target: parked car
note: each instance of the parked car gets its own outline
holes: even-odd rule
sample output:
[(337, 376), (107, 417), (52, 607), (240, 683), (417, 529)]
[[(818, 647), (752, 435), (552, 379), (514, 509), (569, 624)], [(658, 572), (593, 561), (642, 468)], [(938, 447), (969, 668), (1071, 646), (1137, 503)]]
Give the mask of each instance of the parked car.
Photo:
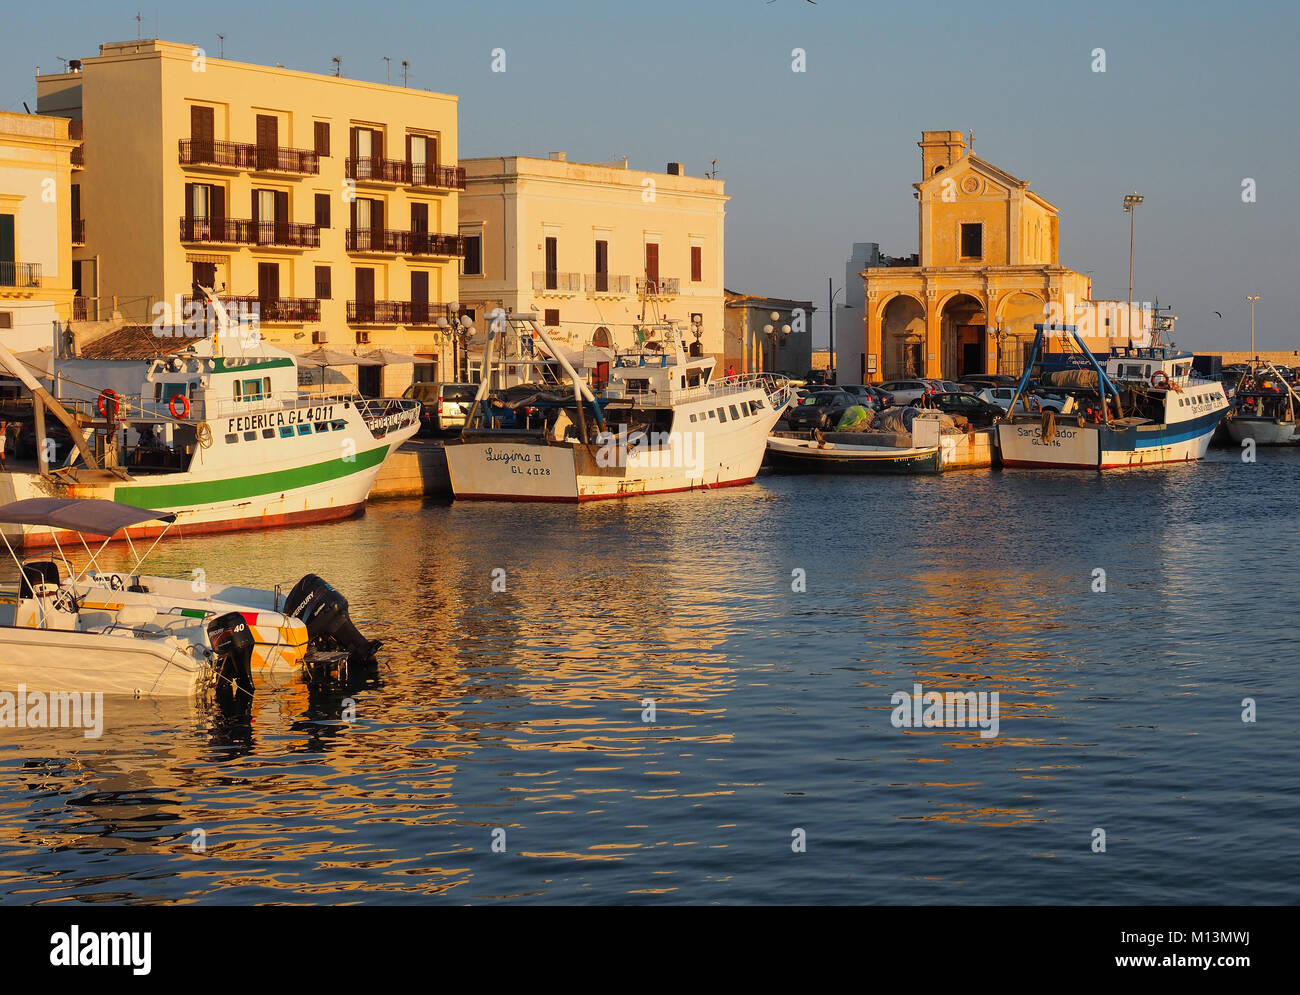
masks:
[(835, 388), (825, 388), (811, 393), (787, 411), (785, 419), (790, 431), (803, 431), (832, 428), (849, 408), (862, 402), (855, 394)]
[(917, 379), (899, 380), (882, 383), (881, 388), (892, 395), (895, 403), (901, 405), (910, 404), (926, 394), (932, 392), (931, 386), (925, 381)]
[(802, 379), (807, 385), (826, 386), (835, 384), (835, 379), (829, 370), (810, 370), (806, 372)]
[(881, 410), (892, 405), (892, 398), (888, 393), (870, 385), (843, 385), (839, 389), (854, 395), (863, 406), (877, 410)]
[(982, 400), (976, 396), (965, 392), (958, 391), (933, 394), (927, 400), (928, 405), (950, 415), (963, 416), (975, 427), (986, 427), (1005, 414), (1005, 410), (997, 404)]
[(475, 384), (415, 382), (403, 394), (403, 398), (419, 400), (422, 404), (421, 423), (421, 434), (436, 434), (464, 426), (478, 388)]
[[(1067, 396), (1035, 390), (1028, 390), (1018, 403), (1017, 408), (1019, 412), (1050, 409), (1060, 413), (1066, 405)], [(1008, 411), (1016, 391), (1016, 387), (995, 387), (982, 389), (975, 396), (982, 401), (998, 406), (1004, 413)]]
[(960, 378), (959, 383), (974, 386), (978, 390), (987, 387), (1015, 387), (1019, 381), (1019, 377), (999, 374), (969, 374)]

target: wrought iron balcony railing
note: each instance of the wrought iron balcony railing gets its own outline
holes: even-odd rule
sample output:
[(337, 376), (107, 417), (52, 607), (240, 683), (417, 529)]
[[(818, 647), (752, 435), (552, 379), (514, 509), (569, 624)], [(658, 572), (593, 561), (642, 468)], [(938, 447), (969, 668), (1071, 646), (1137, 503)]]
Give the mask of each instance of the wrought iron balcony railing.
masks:
[(320, 244), (319, 228), (314, 225), (277, 221), (253, 221), (249, 219), (223, 218), (199, 218), (181, 217), (180, 222), (180, 238), (182, 242), (239, 244), (296, 248), (318, 248)]
[(258, 172), (274, 172), (307, 175), (319, 174), (319, 158), (315, 150), (264, 146), (236, 142), (181, 139), (179, 143), (179, 160), (182, 165), (214, 165)]

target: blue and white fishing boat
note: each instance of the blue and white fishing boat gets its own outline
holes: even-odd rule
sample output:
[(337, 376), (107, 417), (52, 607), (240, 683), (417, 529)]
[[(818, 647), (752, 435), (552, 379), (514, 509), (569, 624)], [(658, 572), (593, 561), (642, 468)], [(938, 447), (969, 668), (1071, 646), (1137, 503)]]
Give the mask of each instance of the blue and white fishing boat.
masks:
[(1033, 345), (1017, 390), (1017, 397), (1025, 392), (1034, 366), (1042, 354), (1045, 332), (1067, 333), (1079, 347), (1095, 375), (1095, 383), (1083, 376), (1076, 387), (1052, 386), (1070, 395), (1062, 412), (1015, 412), (996, 423), (1002, 466), (1014, 468), (1102, 470), (1165, 465), (1201, 460), (1229, 405), (1221, 382), (1202, 379), (1193, 373), (1193, 355), (1169, 345), (1113, 347), (1106, 359), (1099, 361), (1080, 340), (1076, 326), (1038, 325)]

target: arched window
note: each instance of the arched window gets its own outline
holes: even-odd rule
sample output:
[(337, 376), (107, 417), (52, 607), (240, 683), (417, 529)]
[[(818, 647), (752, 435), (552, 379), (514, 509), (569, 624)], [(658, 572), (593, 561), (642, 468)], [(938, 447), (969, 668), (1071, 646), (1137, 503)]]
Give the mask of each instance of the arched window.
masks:
[(611, 336), (608, 328), (604, 326), (598, 327), (593, 336), (592, 343), (594, 347), (607, 349), (611, 348)]
[(690, 344), (689, 349), (689, 357), (697, 357), (702, 356), (702, 347), (700, 341), (695, 341)]

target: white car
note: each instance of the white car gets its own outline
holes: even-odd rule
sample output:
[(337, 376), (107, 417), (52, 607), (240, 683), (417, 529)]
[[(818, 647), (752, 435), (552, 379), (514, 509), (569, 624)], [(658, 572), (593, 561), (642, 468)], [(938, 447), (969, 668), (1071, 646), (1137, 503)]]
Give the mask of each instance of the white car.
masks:
[[(1054, 395), (1044, 394), (1032, 390), (1026, 392), (1017, 405), (1018, 411), (1052, 410), (1061, 413), (1065, 407), (1068, 399)], [(982, 400), (1001, 407), (1004, 412), (1008, 410), (1017, 388), (1007, 387), (983, 388), (974, 395)]]
[(880, 385), (880, 388), (892, 394), (896, 405), (901, 406), (911, 404), (927, 393), (933, 391), (927, 382), (917, 379), (911, 379), (886, 382)]

